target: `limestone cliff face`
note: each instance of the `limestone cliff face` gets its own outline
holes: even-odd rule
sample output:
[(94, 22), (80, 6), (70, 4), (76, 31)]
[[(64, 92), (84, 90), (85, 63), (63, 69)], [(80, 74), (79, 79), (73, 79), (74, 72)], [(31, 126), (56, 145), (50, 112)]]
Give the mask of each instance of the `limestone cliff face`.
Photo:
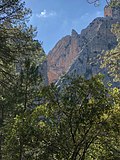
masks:
[(80, 38), (76, 31), (74, 30), (72, 30), (72, 34), (61, 39), (49, 53), (47, 58), (48, 62), (48, 75), (49, 83), (53, 82), (57, 80), (58, 80), (59, 77), (63, 75), (72, 63), (74, 59), (78, 54), (80, 52), (81, 48), (79, 44), (79, 40)]
[[(103, 50), (105, 51), (109, 50), (113, 48), (117, 45), (117, 41), (115, 35), (111, 32), (111, 28), (113, 24), (118, 23), (120, 23), (120, 19), (119, 19), (107, 16), (109, 17), (97, 18), (86, 28), (87, 29), (82, 30), (81, 34), (78, 34), (76, 31), (72, 30), (72, 34), (61, 39), (50, 52), (47, 59), (48, 61), (48, 77), (49, 83), (57, 81), (63, 74), (66, 74), (75, 76), (79, 75), (84, 76), (89, 79), (91, 76), (96, 74), (100, 72), (107, 74), (106, 70), (101, 70), (99, 66), (99, 61), (97, 64), (97, 56), (101, 54)], [(105, 77), (109, 79), (109, 75)]]
[[(115, 35), (111, 32), (111, 28), (112, 24), (115, 24), (116, 22), (117, 21), (112, 18), (108, 17), (109, 18), (98, 18), (93, 21), (86, 29), (82, 31), (81, 35), (83, 35), (88, 38), (87, 39), (86, 43), (83, 47), (81, 51), (79, 53), (78, 57), (74, 59), (74, 61), (70, 66), (67, 72), (71, 75), (72, 74), (74, 74), (74, 76), (79, 75), (83, 76), (83, 74), (86, 78), (90, 78), (90, 76), (94, 75), (100, 72), (104, 73), (106, 72), (105, 70), (101, 70), (99, 66), (98, 56), (103, 52), (101, 51), (106, 51), (111, 49), (115, 47), (117, 45), (117, 41)], [(95, 27), (96, 23), (98, 25)], [(89, 31), (90, 29), (90, 33)]]

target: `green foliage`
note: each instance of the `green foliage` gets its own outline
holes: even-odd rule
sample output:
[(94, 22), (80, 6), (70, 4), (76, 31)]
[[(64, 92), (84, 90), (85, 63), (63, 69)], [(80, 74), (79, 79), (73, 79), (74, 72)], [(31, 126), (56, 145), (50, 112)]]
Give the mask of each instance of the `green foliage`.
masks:
[(28, 98), (27, 108), (25, 110), (24, 100), (20, 95), (20, 100), (17, 104), (17, 108), (13, 116), (4, 122), (5, 125), (4, 130), (4, 145), (3, 147), (4, 159), (15, 160), (22, 158), (32, 160), (46, 159), (51, 160), (63, 159), (74, 160), (80, 159), (82, 160), (86, 159), (91, 160), (96, 158), (99, 159), (119, 159), (119, 131), (119, 127), (120, 121), (119, 117), (120, 111), (119, 109), (120, 103), (119, 99), (120, 93), (118, 88), (111, 89), (109, 90), (105, 88), (101, 80), (100, 75), (89, 80), (86, 80), (80, 77), (70, 82), (61, 89), (57, 86), (52, 85), (44, 87), (41, 91), (37, 93), (37, 100), (39, 100), (40, 105), (34, 101), (32, 105), (29, 104), (29, 100), (32, 98)]
[(113, 7), (117, 7), (115, 6), (119, 7), (118, 6), (120, 7), (120, 1), (118, 0), (111, 0), (110, 3), (110, 5)]
[(33, 39), (36, 34), (36, 30), (31, 26), (27, 28), (26, 21), (30, 14), (30, 10), (26, 9), (23, 2), (19, 0), (12, 0), (8, 1), (0, 1), (0, 40), (1, 38), (0, 47), (0, 105), (1, 103), (0, 110), (0, 159), (21, 159), (23, 155), (23, 141), (27, 139), (26, 135), (30, 125), (27, 120), (29, 120), (30, 112), (36, 105), (35, 100), (39, 92), (40, 88), (43, 84), (42, 83), (42, 78), (39, 72), (39, 68), (45, 58), (44, 52), (39, 42)]
[[(119, 110), (120, 102), (118, 98), (119, 96), (119, 91), (117, 88), (113, 90), (109, 91), (106, 89), (101, 81), (99, 76), (90, 80), (86, 80), (80, 77), (70, 83), (60, 90), (56, 86), (52, 86), (48, 88), (44, 88), (42, 94), (44, 101), (44, 105), (36, 108), (38, 115), (42, 118), (39, 124), (40, 128), (42, 132), (42, 137), (40, 145), (40, 150), (39, 154), (38, 159), (66, 159), (70, 160), (70, 159), (74, 160), (81, 159), (95, 159), (97, 156), (97, 159), (109, 159), (109, 157), (115, 159), (119, 156), (119, 142), (117, 141), (119, 138), (118, 130), (114, 130), (119, 123), (119, 119), (115, 113), (116, 111), (119, 115)], [(110, 153), (116, 148), (116, 152)], [(113, 123), (116, 121), (116, 125)]]
[(0, 24), (5, 22), (7, 21), (15, 24), (16, 22), (19, 23), (21, 22), (19, 21), (23, 21), (28, 18), (31, 12), (30, 10), (25, 8), (25, 3), (20, 0), (1, 0), (0, 3)]
[[(26, 26), (25, 21), (29, 15), (30, 11), (25, 8), (23, 3), (19, 0), (2, 1), (0, 3), (0, 40), (1, 38), (0, 47), (0, 108), (0, 159), (3, 160), (48, 160), (91, 160), (95, 159), (112, 160), (117, 160), (120, 156), (120, 136), (120, 131), (119, 127), (120, 123), (120, 93), (118, 88), (110, 89), (105, 88), (100, 75), (92, 78), (89, 80), (79, 77), (75, 80), (69, 79), (70, 80), (64, 79), (68, 83), (61, 86), (63, 87), (52, 84), (49, 86), (43, 87), (42, 77), (39, 73), (39, 67), (44, 60), (45, 56), (42, 48), (38, 41), (34, 40), (34, 38), (36, 31), (32, 26), (28, 27)], [(6, 7), (6, 14), (4, 12)], [(115, 30), (113, 31), (118, 35)]]
[[(26, 53), (22, 56), (17, 58), (19, 59), (18, 60), (15, 64), (15, 68), (18, 67), (15, 70), (15, 77), (14, 81), (12, 85), (8, 85), (9, 88), (11, 88), (11, 92), (10, 90), (6, 96), (6, 91), (2, 96), (5, 100), (5, 105), (2, 101), (2, 103), (7, 109), (4, 114), (9, 114), (9, 115), (5, 117), (3, 125), (6, 125), (3, 129), (4, 144), (3, 149), (3, 158), (7, 160), (8, 159), (21, 159), (24, 155), (26, 153), (25, 159), (27, 155), (28, 153), (25, 152), (30, 152), (31, 148), (30, 150), (26, 147), (27, 148), (23, 147), (30, 144), (28, 143), (32, 143), (30, 137), (29, 132), (32, 133), (31, 129), (32, 129), (34, 133), (34, 128), (30, 127), (32, 122), (33, 123), (35, 122), (30, 121), (31, 117), (31, 113), (37, 105), (36, 103), (37, 103), (36, 99), (42, 86), (42, 78), (39, 72), (39, 66), (42, 62), (44, 55), (43, 51), (39, 43), (38, 42), (33, 40), (33, 43), (31, 40), (29, 50), (22, 50)], [(31, 133), (31, 137), (32, 139), (32, 136), (34, 140), (34, 136)], [(12, 142), (12, 146), (11, 148), (11, 144)], [(26, 150), (23, 149), (25, 148)]]

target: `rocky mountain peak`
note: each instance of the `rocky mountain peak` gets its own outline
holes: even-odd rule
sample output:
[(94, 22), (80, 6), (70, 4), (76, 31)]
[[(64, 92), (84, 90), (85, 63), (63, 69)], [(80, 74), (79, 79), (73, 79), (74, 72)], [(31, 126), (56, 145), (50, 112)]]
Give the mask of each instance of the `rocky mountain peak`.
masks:
[(104, 73), (107, 71), (101, 71), (100, 66), (99, 68), (100, 63), (96, 64), (97, 58), (97, 56), (103, 52), (103, 50), (105, 51), (109, 50), (113, 48), (117, 45), (117, 40), (115, 36), (111, 31), (112, 25), (116, 23), (120, 23), (120, 18), (116, 18), (109, 16), (105, 16), (107, 17), (101, 17), (97, 18), (90, 23), (87, 28), (82, 30), (80, 35), (73, 29), (71, 33), (71, 35), (66, 36), (61, 39), (50, 52), (48, 55), (47, 59), (48, 65), (48, 77), (49, 83), (57, 81), (61, 76), (65, 74), (74, 75), (79, 75), (84, 76), (87, 78), (100, 72)]
[(72, 28), (71, 36), (75, 38), (79, 36), (79, 34), (73, 29)]
[(64, 74), (71, 64), (76, 56), (77, 56), (80, 50), (79, 41), (79, 34), (74, 30), (72, 30), (71, 36), (69, 35), (62, 38), (49, 53), (47, 58), (48, 60), (48, 75), (49, 83), (54, 82), (57, 80), (58, 80), (58, 78)]

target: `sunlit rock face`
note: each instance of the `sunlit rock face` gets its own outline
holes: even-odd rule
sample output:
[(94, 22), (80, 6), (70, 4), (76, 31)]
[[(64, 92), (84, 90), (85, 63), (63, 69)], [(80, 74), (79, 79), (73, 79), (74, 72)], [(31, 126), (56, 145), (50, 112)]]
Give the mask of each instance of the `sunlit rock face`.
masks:
[[(68, 74), (76, 76), (79, 75), (83, 76), (88, 79), (89, 78), (94, 75), (100, 73), (105, 73), (107, 76), (107, 71), (106, 73), (105, 69), (100, 69), (100, 66), (98, 58), (100, 54), (104, 51), (105, 51), (109, 50), (113, 48), (117, 45), (117, 41), (115, 36), (111, 31), (112, 24), (116, 23), (116, 20), (115, 20), (111, 18), (97, 18), (84, 30), (82, 31), (81, 35), (87, 37), (86, 39), (87, 39), (86, 43), (82, 49), (79, 53), (78, 57), (74, 59), (74, 61), (69, 68), (68, 73)], [(96, 24), (96, 28), (95, 26)]]
[(80, 38), (78, 33), (74, 30), (73, 29), (71, 35), (66, 36), (60, 40), (50, 52), (49, 52), (47, 60), (48, 60), (48, 75), (49, 83), (54, 82), (61, 76), (62, 76), (73, 62), (73, 61), (75, 58), (79, 53), (81, 49), (80, 42), (79, 43)]
[(117, 18), (117, 16), (105, 16), (107, 17), (97, 18), (91, 22), (87, 28), (81, 31), (81, 34), (79, 34), (74, 30), (73, 29), (71, 35), (69, 35), (61, 39), (49, 53), (47, 58), (48, 68), (48, 79), (49, 83), (54, 82), (56, 82), (61, 76), (65, 74), (70, 75), (75, 77), (76, 76), (80, 75), (86, 77), (84, 78), (89, 78), (93, 75), (100, 73), (102, 73), (106, 74), (106, 80), (110, 80), (105, 69), (103, 70), (100, 69), (100, 65), (98, 60), (98, 56), (104, 51), (110, 50), (116, 46), (117, 45), (117, 41), (116, 37), (111, 31), (112, 25), (116, 23), (120, 23), (120, 18)]

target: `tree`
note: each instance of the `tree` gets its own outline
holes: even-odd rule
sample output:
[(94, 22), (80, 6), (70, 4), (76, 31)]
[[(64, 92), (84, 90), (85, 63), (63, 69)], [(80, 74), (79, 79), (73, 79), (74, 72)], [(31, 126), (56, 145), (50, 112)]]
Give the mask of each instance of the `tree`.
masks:
[[(0, 40), (1, 38), (0, 47), (0, 102), (1, 106), (0, 107), (0, 159), (4, 158), (4, 154), (6, 146), (6, 142), (7, 134), (13, 126), (12, 126), (14, 118), (19, 114), (24, 114), (28, 106), (30, 107), (35, 99), (41, 84), (41, 76), (38, 72), (40, 66), (45, 56), (44, 52), (39, 42), (34, 40), (33, 39), (36, 33), (32, 26), (28, 27), (25, 22), (29, 16), (30, 11), (25, 8), (23, 3), (19, 0), (11, 0), (9, 1), (1, 1), (0, 4)], [(5, 153), (7, 157), (9, 153)], [(9, 121), (11, 125), (9, 127)]]
[[(120, 4), (119, 0), (105, 0), (108, 5), (114, 6), (118, 5), (116, 6), (120, 5)], [(93, 5), (98, 6), (100, 4), (101, 0), (88, 0), (86, 1), (90, 4), (95, 4)]]
[[(10, 105), (10, 101), (11, 103), (13, 109), (11, 109), (11, 107), (9, 112), (10, 116), (5, 119), (4, 124), (5, 124), (4, 131), (4, 139), (3, 154), (4, 159), (14, 160), (26, 158), (27, 154), (25, 153), (28, 151), (29, 147), (25, 147), (31, 142), (32, 144), (32, 140), (31, 140), (34, 135), (32, 131), (34, 131), (32, 128), (32, 124), (30, 123), (34, 122), (34, 118), (33, 121), (30, 116), (36, 106), (37, 101), (36, 99), (38, 95), (40, 89), (42, 85), (41, 82), (41, 77), (39, 73), (38, 67), (39, 67), (37, 62), (36, 64), (36, 59), (38, 62), (38, 57), (34, 55), (32, 59), (32, 55), (28, 55), (27, 57), (26, 55), (24, 60), (22, 56), (22, 59), (19, 68), (21, 70), (19, 70), (17, 79), (16, 84), (12, 89), (13, 89), (11, 96), (12, 96), (12, 102), (7, 98), (9, 106)], [(31, 134), (28, 132), (32, 132)], [(35, 47), (35, 42), (34, 45)]]
[(30, 11), (31, 12), (30, 10), (25, 8), (25, 3), (20, 0), (1, 0), (0, 3), (0, 24), (2, 24), (7, 21), (13, 23), (19, 22), (22, 21), (24, 22), (25, 16), (29, 15)]
[[(55, 86), (50, 87), (50, 89), (46, 88), (44, 90), (45, 95), (44, 100), (44, 104), (36, 108), (38, 113), (39, 117), (42, 117), (39, 124), (41, 128), (41, 133), (42, 133), (40, 146), (39, 148), (41, 149), (39, 154), (38, 159), (62, 159), (75, 160), (79, 159), (82, 160), (87, 159), (91, 159), (96, 156), (99, 160), (101, 153), (103, 150), (106, 154), (104, 158), (107, 159), (107, 158), (115, 144), (115, 137), (118, 133), (112, 128), (114, 125), (112, 112), (119, 106), (119, 100), (118, 102), (119, 93), (117, 89), (110, 93), (104, 86), (102, 82), (100, 81), (100, 77), (95, 77), (90, 80), (86, 80), (79, 77), (78, 79), (72, 81), (68, 84), (61, 90)], [(108, 141), (108, 149), (104, 145), (108, 137), (113, 140), (111, 144)], [(116, 145), (119, 150), (119, 144), (117, 143)], [(111, 155), (115, 158), (116, 154)], [(40, 111), (44, 108), (43, 112)], [(99, 148), (102, 148), (99, 152)], [(117, 122), (117, 116), (116, 119)]]
[[(3, 104), (6, 100), (3, 95), (6, 91), (6, 96), (9, 92), (7, 91), (10, 91), (8, 86), (12, 84), (15, 81), (10, 81), (14, 78), (14, 73), (13, 69), (14, 63), (13, 61), (15, 61), (17, 54), (16, 56), (16, 51), (17, 51), (15, 47), (15, 43), (14, 39), (18, 36), (18, 32), (16, 35), (15, 29), (17, 31), (19, 30), (15, 27), (14, 29), (13, 25), (15, 26), (22, 21), (22, 23), (24, 18), (27, 14), (28, 12), (29, 11), (24, 8), (24, 4), (19, 1), (15, 0), (9, 0), (11, 1), (5, 0), (6, 1), (2, 0), (0, 2), (0, 40), (1, 38), (0, 47), (0, 105), (1, 103), (0, 110), (0, 159), (2, 159), (1, 147), (2, 141), (2, 134), (1, 129), (3, 125), (4, 119), (4, 106)], [(14, 43), (14, 47), (12, 48), (13, 43)], [(16, 20), (20, 19), (19, 20), (19, 21)], [(6, 87), (7, 89), (7, 90), (5, 89)], [(16, 22), (18, 23), (15, 23)]]
[[(14, 52), (16, 49), (16, 58), (14, 54), (14, 56), (13, 60), (9, 61), (9, 63), (3, 62), (4, 66), (1, 71), (1, 82), (5, 82), (1, 84), (1, 102), (2, 106), (1, 110), (2, 114), (1, 121), (1, 128), (5, 123), (5, 128), (4, 126), (3, 131), (6, 135), (12, 127), (13, 123), (12, 122), (15, 117), (23, 114), (24, 115), (26, 111), (29, 107), (32, 107), (33, 103), (35, 100), (40, 89), (42, 78), (39, 72), (39, 68), (43, 61), (45, 57), (44, 51), (43, 50), (39, 42), (35, 40), (33, 40), (34, 31), (32, 27), (30, 28), (24, 27), (24, 32), (22, 29), (20, 30), (17, 29), (17, 33), (21, 33), (20, 35), (18, 34), (12, 39), (13, 38), (8, 39), (11, 41), (5, 46), (7, 47), (7, 45), (10, 47), (11, 51), (10, 53)], [(0, 137), (4, 137), (2, 139), (4, 138), (4, 144), (5, 144), (7, 136), (3, 135)], [(10, 129), (10, 125), (6, 124), (8, 123), (11, 122), (11, 127)], [(6, 133), (4, 130), (7, 126)], [(5, 147), (3, 145), (3, 153)], [(7, 152), (6, 151), (6, 156), (8, 156)], [(3, 50), (5, 52), (6, 48)], [(8, 159), (12, 158), (10, 157), (10, 155)], [(13, 28), (13, 32), (15, 31)], [(4, 73), (5, 70), (5, 75)]]
[(115, 89), (111, 89), (111, 94), (114, 99), (114, 103), (115, 102), (112, 108), (108, 114), (105, 113), (103, 117), (107, 118), (107, 120), (104, 124), (103, 122), (104, 132), (99, 136), (98, 137), (97, 141), (93, 144), (91, 146), (90, 150), (88, 150), (88, 159), (100, 159), (107, 160), (105, 159), (119, 160), (120, 154), (120, 141), (119, 143), (120, 137), (120, 118), (119, 120), (120, 112), (120, 103), (119, 99), (120, 93), (118, 88), (113, 88)]
[[(10, 79), (11, 76), (9, 71), (8, 68), (10, 68), (9, 65), (13, 64), (16, 59), (20, 56), (17, 51), (18, 51), (18, 46), (19, 48), (21, 47), (17, 45), (21, 44), (19, 42), (20, 40), (22, 43), (22, 39), (26, 39), (26, 41), (30, 39), (32, 37), (28, 34), (25, 34), (25, 31), (27, 28), (25, 24), (25, 22), (28, 18), (31, 12), (30, 10), (25, 8), (25, 3), (20, 0), (1, 0), (0, 3), (0, 37), (1, 41), (0, 46), (0, 73), (3, 77), (3, 75)], [(3, 82), (1, 79), (0, 82), (1, 86), (3, 83)], [(4, 86), (7, 84), (6, 82)]]
[[(14, 81), (12, 85), (9, 84), (8, 86), (10, 90), (7, 95), (6, 93), (6, 89), (2, 94), (2, 98), (5, 100), (1, 102), (4, 106), (4, 115), (6, 116), (4, 119), (4, 126), (3, 131), (4, 135), (3, 136), (4, 140), (3, 151), (3, 158), (6, 159), (22, 159), (24, 153), (23, 149), (25, 134), (27, 135), (30, 127), (27, 121), (27, 125), (25, 120), (27, 120), (28, 120), (30, 115), (32, 111), (36, 106), (36, 99), (41, 88), (43, 83), (42, 82), (42, 78), (39, 72), (39, 68), (43, 61), (45, 56), (40, 44), (36, 41), (32, 39), (30, 40), (32, 41), (27, 41), (28, 46), (24, 48), (22, 48), (23, 54), (19, 57), (16, 59), (19, 60), (15, 63), (13, 72), (11, 73), (14, 73)], [(16, 135), (13, 131), (13, 129), (16, 124), (20, 124), (14, 129), (14, 132), (16, 128)], [(17, 147), (19, 148), (16, 152), (15, 148)], [(30, 137), (26, 140), (29, 142)], [(17, 141), (18, 139), (18, 145), (17, 143), (16, 139)], [(13, 143), (16, 142), (16, 144)], [(12, 143), (12, 148), (11, 146)]]

